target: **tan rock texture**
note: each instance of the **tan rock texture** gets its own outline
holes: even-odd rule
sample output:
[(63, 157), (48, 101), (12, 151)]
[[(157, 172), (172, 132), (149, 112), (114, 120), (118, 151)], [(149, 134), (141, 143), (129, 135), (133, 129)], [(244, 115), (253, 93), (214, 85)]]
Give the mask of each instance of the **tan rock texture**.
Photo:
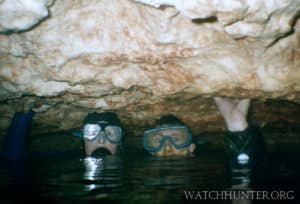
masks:
[[(268, 1), (252, 0), (188, 0), (96, 0), (16, 1), (0, 0), (0, 84), (0, 111), (3, 116), (0, 123), (2, 131), (6, 128), (14, 112), (34, 108), (41, 111), (34, 116), (35, 132), (64, 130), (80, 126), (84, 116), (89, 112), (116, 111), (125, 125), (141, 127), (138, 131), (152, 124), (154, 120), (163, 114), (175, 114), (192, 127), (196, 133), (225, 127), (211, 98), (216, 95), (241, 98), (248, 97), (261, 102), (268, 99), (285, 100), (295, 104), (300, 104), (300, 24), (299, 20), (300, 0), (272, 0)], [(20, 5), (11, 10), (15, 4)]]

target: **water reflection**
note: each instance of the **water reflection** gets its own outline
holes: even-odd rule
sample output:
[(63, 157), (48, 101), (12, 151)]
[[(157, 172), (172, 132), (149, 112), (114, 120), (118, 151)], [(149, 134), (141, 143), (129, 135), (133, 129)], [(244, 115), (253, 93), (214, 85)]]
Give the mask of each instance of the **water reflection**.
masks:
[(231, 199), (231, 203), (234, 204), (250, 204), (252, 203), (252, 199), (249, 194), (249, 193), (252, 189), (250, 187), (251, 183), (251, 179), (252, 169), (248, 166), (242, 163), (239, 164), (234, 166), (231, 166), (230, 170), (229, 168), (230, 173), (230, 177), (231, 189), (230, 189), (236, 196), (235, 198)]
[(236, 167), (231, 169), (231, 183), (233, 187), (238, 188), (248, 187), (250, 185), (251, 181), (251, 172), (252, 172), (250, 168), (245, 168), (244, 166), (240, 165)]
[(168, 190), (182, 188), (187, 188), (191, 187), (192, 183), (191, 176), (187, 173), (191, 167), (187, 165), (187, 158), (183, 157), (166, 157), (162, 158), (158, 157), (149, 156), (144, 159), (144, 169), (152, 170), (143, 178), (143, 183), (146, 187), (151, 188), (164, 189)]
[(96, 179), (101, 173), (103, 169), (103, 159), (101, 158), (88, 157), (84, 159), (83, 158), (84, 165), (86, 169), (84, 175), (84, 179), (92, 181), (96, 180)]
[[(286, 190), (294, 190), (298, 184), (296, 180), (299, 179), (299, 164), (294, 162), (298, 155), (281, 155), (282, 159), (277, 154), (273, 157), (271, 167), (267, 168), (267, 173), (260, 174), (244, 165), (237, 165), (231, 168), (227, 168), (228, 178), (226, 172), (226, 163), (224, 151), (208, 152), (191, 157), (175, 157), (163, 158), (147, 156), (137, 151), (119, 156), (106, 155), (99, 157), (80, 159), (84, 155), (72, 154), (65, 154), (32, 159), (29, 163), (26, 159), (23, 163), (0, 163), (0, 194), (1, 202), (18, 200), (31, 202), (39, 200), (46, 201), (41, 203), (67, 203), (75, 201), (81, 203), (105, 202), (116, 203), (172, 203), (195, 202), (185, 198), (184, 191), (189, 190), (236, 191), (267, 190), (266, 185), (272, 188), (282, 189), (285, 181)], [(252, 199), (228, 199), (225, 203), (251, 203)], [(266, 163), (258, 168), (260, 172), (271, 164)], [(285, 163), (285, 172), (280, 168)], [(291, 164), (284, 158), (290, 158)], [(216, 203), (224, 203), (224, 200), (220, 200)]]
[(89, 192), (97, 191), (98, 195), (96, 196), (100, 197), (101, 191), (104, 192), (121, 187), (122, 183), (121, 181), (122, 165), (122, 158), (112, 155), (108, 155), (101, 157), (87, 157), (81, 160), (85, 168), (84, 175), (83, 173), (83, 178), (85, 185), (85, 190)]

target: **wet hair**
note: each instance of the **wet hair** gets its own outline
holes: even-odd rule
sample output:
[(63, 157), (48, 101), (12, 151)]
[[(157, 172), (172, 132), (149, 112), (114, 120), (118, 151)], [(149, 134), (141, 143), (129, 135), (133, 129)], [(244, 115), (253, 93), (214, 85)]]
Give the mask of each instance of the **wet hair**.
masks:
[(160, 119), (156, 121), (156, 126), (158, 127), (168, 125), (185, 125), (185, 123), (183, 122), (175, 116), (170, 114), (171, 115), (166, 115), (161, 117)]
[(95, 113), (89, 113), (84, 120), (84, 124), (89, 123), (94, 124), (92, 123), (97, 123), (99, 121), (104, 121), (108, 123), (110, 125), (118, 126), (121, 127), (121, 122), (117, 115), (115, 113), (111, 112), (105, 112), (99, 113), (93, 112)]

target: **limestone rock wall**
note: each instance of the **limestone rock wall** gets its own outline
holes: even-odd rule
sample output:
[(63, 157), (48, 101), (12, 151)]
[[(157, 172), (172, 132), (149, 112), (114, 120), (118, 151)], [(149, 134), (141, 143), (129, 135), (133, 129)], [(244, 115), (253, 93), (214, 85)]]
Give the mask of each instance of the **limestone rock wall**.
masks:
[(36, 132), (48, 131), (78, 127), (87, 112), (111, 110), (119, 113), (124, 124), (146, 126), (152, 123), (154, 119), (163, 114), (172, 113), (178, 116), (191, 126), (203, 123), (192, 131), (198, 132), (222, 127), (222, 121), (211, 99), (215, 95), (234, 97), (248, 97), (260, 101), (271, 99), (287, 100), (297, 104), (300, 103), (300, 27), (299, 17), (300, 0), (272, 0), (268, 1), (252, 0), (189, 0), (91, 0), (87, 1), (75, 0), (23, 0), (0, 0), (0, 111), (3, 116), (0, 123), (3, 130), (15, 111), (22, 111), (41, 107), (43, 111), (35, 115)]
[(50, 6), (53, 2), (53, 0), (0, 0), (0, 32), (5, 33), (12, 32), (25, 31), (30, 29), (41, 21), (49, 16), (48, 6)]

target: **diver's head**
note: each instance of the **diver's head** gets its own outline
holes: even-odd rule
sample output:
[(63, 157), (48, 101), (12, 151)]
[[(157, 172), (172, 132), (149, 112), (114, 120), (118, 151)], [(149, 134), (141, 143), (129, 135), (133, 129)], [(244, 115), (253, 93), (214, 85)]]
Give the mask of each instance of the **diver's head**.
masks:
[(88, 114), (84, 121), (83, 133), (84, 137), (84, 141), (85, 151), (87, 156), (91, 156), (97, 152), (96, 150), (100, 150), (102, 149), (110, 152), (110, 154), (115, 155), (117, 152), (119, 145), (121, 144), (122, 134), (121, 124), (119, 119), (115, 113), (109, 112), (105, 112), (103, 113), (96, 113)]
[(162, 117), (157, 123), (157, 126), (144, 132), (144, 137), (143, 139), (144, 147), (150, 154), (158, 156), (184, 156), (194, 152), (196, 146), (192, 142), (192, 136), (188, 127), (184, 125), (184, 123), (174, 116), (170, 115)]

